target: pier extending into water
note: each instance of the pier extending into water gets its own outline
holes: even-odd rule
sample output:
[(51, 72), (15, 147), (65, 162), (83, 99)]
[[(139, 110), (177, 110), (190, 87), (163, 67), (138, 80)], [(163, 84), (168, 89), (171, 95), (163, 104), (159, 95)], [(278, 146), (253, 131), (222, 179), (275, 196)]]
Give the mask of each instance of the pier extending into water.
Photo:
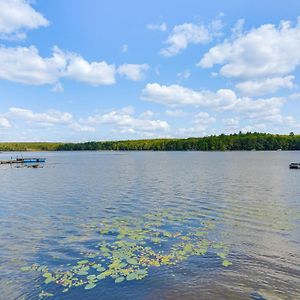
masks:
[(16, 164), (33, 163), (43, 163), (47, 160), (44, 158), (18, 158), (12, 159), (12, 158), (9, 160), (4, 160), (0, 161), (0, 164)]

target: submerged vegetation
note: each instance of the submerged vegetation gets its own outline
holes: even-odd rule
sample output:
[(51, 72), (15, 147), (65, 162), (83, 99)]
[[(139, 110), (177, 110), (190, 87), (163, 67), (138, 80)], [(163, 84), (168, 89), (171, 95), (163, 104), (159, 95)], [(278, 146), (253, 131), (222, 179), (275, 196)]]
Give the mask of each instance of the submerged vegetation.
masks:
[(49, 284), (49, 289), (40, 291), (40, 298), (52, 296), (51, 285), (61, 286), (61, 292), (66, 293), (71, 288), (83, 286), (86, 291), (95, 288), (102, 280), (110, 278), (117, 284), (128, 281), (141, 280), (148, 276), (151, 269), (166, 266), (170, 267), (180, 263), (192, 256), (214, 255), (219, 258), (220, 265), (227, 267), (233, 264), (228, 260), (229, 248), (225, 244), (214, 241), (210, 236), (211, 231), (215, 228), (216, 224), (201, 213), (185, 213), (166, 211), (158, 211), (154, 213), (144, 215), (138, 218), (124, 217), (105, 219), (98, 224), (93, 224), (84, 227), (98, 234), (98, 245), (93, 244), (90, 251), (86, 253), (81, 253), (77, 261), (55, 268), (35, 263), (31, 265), (22, 267), (21, 270), (25, 272), (35, 271), (40, 272), (43, 279), (42, 288)]
[(176, 138), (166, 139), (154, 139), (136, 140), (118, 141), (96, 142), (74, 143), (0, 143), (0, 151), (62, 151), (85, 150), (143, 150), (166, 151), (186, 151), (190, 150), (201, 151), (223, 151), (254, 150), (260, 151), (263, 150), (300, 150), (300, 135), (295, 135), (292, 133), (288, 135), (277, 135), (261, 133), (240, 133), (228, 135), (210, 136), (199, 138), (175, 139)]

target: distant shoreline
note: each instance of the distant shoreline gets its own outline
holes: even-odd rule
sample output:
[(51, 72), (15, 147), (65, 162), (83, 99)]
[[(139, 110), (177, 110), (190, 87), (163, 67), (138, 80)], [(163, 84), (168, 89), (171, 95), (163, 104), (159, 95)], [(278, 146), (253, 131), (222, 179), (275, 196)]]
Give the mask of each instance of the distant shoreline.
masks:
[(62, 151), (108, 151), (112, 150), (117, 151), (276, 151), (280, 150), (285, 151), (291, 151), (300, 150), (300, 135), (296, 135), (292, 133), (288, 135), (282, 135), (262, 133), (241, 133), (237, 134), (232, 134), (228, 135), (222, 134), (218, 136), (209, 136), (198, 138), (184, 138), (180, 139), (175, 138), (157, 139), (132, 140), (114, 141), (94, 141), (82, 143), (36, 142), (0, 142), (0, 152), (13, 152)]

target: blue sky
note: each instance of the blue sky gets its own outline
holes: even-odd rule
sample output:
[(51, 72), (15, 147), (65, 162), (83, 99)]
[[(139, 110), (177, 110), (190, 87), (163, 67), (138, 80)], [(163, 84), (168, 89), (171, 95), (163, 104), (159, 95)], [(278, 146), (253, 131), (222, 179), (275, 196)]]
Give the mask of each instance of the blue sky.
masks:
[(300, 47), (300, 2), (296, 0), (284, 1), (240, 1), (236, 0), (212, 1), (145, 1), (51, 0), (46, 1), (0, 0), (0, 141), (73, 141), (202, 136), (213, 134), (253, 131), (277, 133), (300, 132), (300, 98), (299, 83)]

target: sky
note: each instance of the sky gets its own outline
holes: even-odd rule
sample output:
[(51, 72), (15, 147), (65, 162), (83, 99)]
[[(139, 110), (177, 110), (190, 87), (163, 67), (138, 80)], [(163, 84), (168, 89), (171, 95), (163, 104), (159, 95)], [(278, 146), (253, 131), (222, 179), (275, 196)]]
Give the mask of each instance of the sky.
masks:
[(300, 133), (300, 68), (300, 0), (234, 0), (212, 1), (188, 0), (141, 1), (135, 0), (120, 1), (78, 0), (0, 0), (0, 141), (65, 141), (115, 140), (170, 137), (199, 137), (214, 134), (243, 132)]

